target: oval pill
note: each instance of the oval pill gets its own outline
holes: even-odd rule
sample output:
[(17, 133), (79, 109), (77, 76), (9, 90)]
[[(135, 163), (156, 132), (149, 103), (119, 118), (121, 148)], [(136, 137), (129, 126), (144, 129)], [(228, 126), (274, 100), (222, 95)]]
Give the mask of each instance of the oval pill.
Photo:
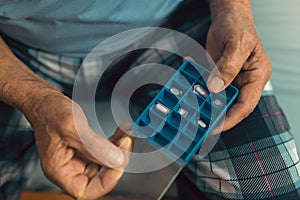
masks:
[(170, 109), (164, 105), (158, 102), (155, 104), (155, 108), (162, 113), (166, 115), (170, 112)]

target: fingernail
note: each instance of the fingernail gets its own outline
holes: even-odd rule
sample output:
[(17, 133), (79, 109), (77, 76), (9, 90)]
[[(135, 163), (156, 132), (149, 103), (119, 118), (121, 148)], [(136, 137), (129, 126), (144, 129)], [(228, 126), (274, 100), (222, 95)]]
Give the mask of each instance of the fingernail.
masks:
[(218, 92), (222, 90), (224, 86), (224, 82), (220, 77), (216, 76), (214, 77), (209, 81), (208, 85), (210, 90), (214, 92)]
[(193, 61), (195, 60), (193, 58), (189, 56), (185, 56), (183, 59), (183, 61), (188, 61), (186, 60)]
[(120, 167), (124, 162), (124, 155), (119, 151), (110, 151), (108, 155), (108, 160), (109, 164), (115, 167)]

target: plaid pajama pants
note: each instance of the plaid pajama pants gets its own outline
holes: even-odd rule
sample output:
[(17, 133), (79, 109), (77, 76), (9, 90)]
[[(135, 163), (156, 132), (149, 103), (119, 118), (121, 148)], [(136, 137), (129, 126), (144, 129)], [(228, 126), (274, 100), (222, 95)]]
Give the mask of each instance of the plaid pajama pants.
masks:
[[(272, 90), (265, 90), (255, 110), (245, 119), (232, 129), (222, 134), (212, 151), (205, 158), (199, 159), (197, 154), (183, 171), (178, 180), (179, 198), (184, 199), (286, 199), (300, 199), (300, 166), (295, 143), (288, 124), (283, 112), (277, 103)], [(18, 199), (26, 181), (30, 175), (34, 166), (38, 161), (32, 129), (27, 121), (19, 111), (5, 104), (0, 101), (0, 199)], [(4, 38), (16, 55), (36, 73), (57, 87), (67, 95), (71, 95), (73, 82), (77, 71), (84, 58), (74, 58), (51, 54), (26, 47), (4, 36)], [(180, 65), (181, 59), (167, 52), (155, 49), (149, 49), (135, 53), (117, 61), (113, 65), (117, 70), (111, 70), (106, 80), (117, 79), (121, 70), (117, 66), (126, 66), (130, 69), (142, 63), (161, 63), (175, 68)], [(200, 44), (204, 44), (206, 35), (210, 22), (209, 13), (202, 12), (199, 19), (193, 20), (187, 19), (185, 23), (171, 18), (165, 26), (174, 28), (197, 40)], [(83, 75), (88, 80), (94, 69), (88, 69)], [(148, 72), (142, 72), (138, 75), (142, 77)], [(145, 102), (137, 102), (136, 105), (141, 105)], [(179, 15), (183, 10), (178, 10)], [(157, 41), (165, 43), (169, 41)], [(172, 41), (171, 45), (176, 45)]]

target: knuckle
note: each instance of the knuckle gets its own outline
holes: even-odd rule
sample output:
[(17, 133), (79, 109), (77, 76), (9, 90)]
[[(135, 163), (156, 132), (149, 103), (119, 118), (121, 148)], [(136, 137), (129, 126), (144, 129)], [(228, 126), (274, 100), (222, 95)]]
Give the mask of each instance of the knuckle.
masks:
[(241, 112), (240, 119), (239, 117), (238, 122), (240, 122), (246, 118), (250, 113), (251, 112), (247, 113), (249, 112), (243, 112), (242, 114)]
[(240, 53), (240, 50), (246, 51), (244, 52), (247, 53), (252, 50), (253, 50), (255, 46), (258, 42), (258, 39), (257, 34), (249, 31), (245, 31), (238, 33), (230, 35), (227, 40), (228, 47), (231, 47), (231, 51), (233, 52)]
[(52, 175), (51, 170), (48, 165), (50, 164), (43, 162), (41, 162), (41, 168), (43, 173), (46, 178), (51, 179), (51, 173)]
[(66, 115), (61, 117), (61, 118), (58, 123), (59, 129), (61, 131), (67, 132), (71, 132), (75, 130), (75, 120), (73, 115), (72, 114), (68, 114)]
[(261, 59), (264, 59), (262, 63), (262, 64), (263, 65), (258, 68), (259, 72), (259, 76), (264, 80), (262, 81), (268, 81), (270, 78), (272, 74), (272, 64), (268, 57), (266, 55)]
[(268, 59), (268, 61), (266, 69), (266, 74), (268, 79), (271, 77), (272, 73), (273, 70), (271, 61)]
[(244, 47), (251, 49), (251, 50), (254, 49), (255, 45), (257, 45), (259, 41), (257, 40), (259, 40), (257, 34), (255, 32), (245, 31), (244, 31), (241, 37), (242, 39), (242, 45), (246, 45)]
[(242, 38), (246, 45), (247, 44), (251, 44), (253, 45), (257, 43), (258, 39), (257, 35), (254, 33), (248, 31), (244, 31), (246, 32), (243, 32)]
[(250, 109), (247, 109), (246, 111), (241, 114), (240, 121), (241, 121), (245, 118), (250, 114)]
[(245, 104), (247, 103), (244, 104), (245, 109), (244, 110), (241, 114), (240, 117), (241, 115), (240, 119), (241, 117), (240, 121), (244, 119), (250, 115), (248, 114), (251, 114), (255, 108), (256, 107), (256, 103), (254, 102), (248, 102), (250, 103)]
[(237, 66), (230, 62), (227, 62), (227, 64), (223, 66), (219, 69), (219, 73), (220, 72), (222, 77), (226, 83), (230, 82), (231, 80), (235, 78), (235, 77), (238, 73), (237, 70)]
[[(258, 102), (256, 101), (252, 101), (249, 105), (245, 112), (245, 116), (243, 117), (246, 117), (253, 112)], [(256, 93), (261, 94), (259, 92)]]
[(105, 189), (104, 187), (105, 193), (106, 194), (112, 191), (113, 189), (113, 187), (106, 187)]
[(237, 53), (238, 51), (238, 47), (240, 43), (240, 40), (236, 34), (232, 34), (234, 35), (231, 35), (227, 38), (226, 43), (226, 51), (227, 51), (231, 54)]
[(227, 44), (229, 45), (233, 45), (237, 43), (238, 41), (236, 34), (232, 34), (228, 36), (226, 42), (227, 40)]
[(57, 170), (57, 165), (53, 164), (51, 164), (55, 162), (55, 157), (52, 155), (46, 155), (44, 156), (40, 156), (40, 162), (41, 168), (43, 171), (44, 172), (48, 174), (55, 173)]

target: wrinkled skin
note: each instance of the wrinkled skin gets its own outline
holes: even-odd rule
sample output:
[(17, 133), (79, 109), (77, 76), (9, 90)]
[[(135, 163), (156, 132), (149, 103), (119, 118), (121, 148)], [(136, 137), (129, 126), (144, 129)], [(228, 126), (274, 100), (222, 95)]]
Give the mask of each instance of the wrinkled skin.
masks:
[(208, 79), (208, 86), (211, 92), (219, 92), (233, 82), (240, 90), (237, 101), (232, 107), (227, 114), (223, 128), (223, 131), (230, 129), (246, 117), (253, 111), (259, 100), (265, 85), (270, 78), (272, 70), (271, 63), (265, 52), (261, 42), (257, 35), (249, 0), (211, 0), (212, 22), (207, 39), (207, 51), (215, 62), (218, 70), (214, 69)]

